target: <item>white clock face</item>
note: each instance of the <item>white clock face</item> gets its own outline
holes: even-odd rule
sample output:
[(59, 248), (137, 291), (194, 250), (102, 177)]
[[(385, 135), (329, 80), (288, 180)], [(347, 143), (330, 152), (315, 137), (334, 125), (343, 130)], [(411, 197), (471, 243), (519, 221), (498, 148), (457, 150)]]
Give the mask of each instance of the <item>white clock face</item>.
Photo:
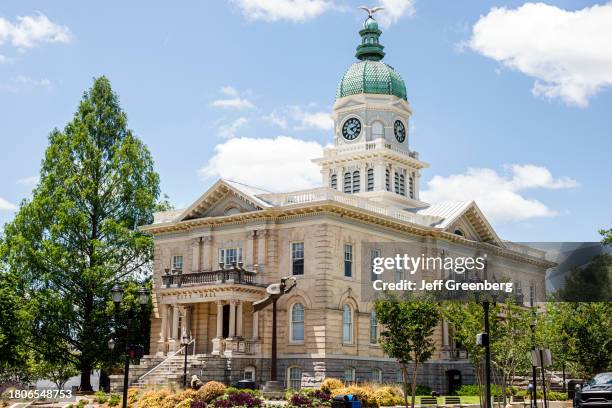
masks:
[(342, 127), (342, 135), (346, 140), (351, 141), (356, 139), (360, 135), (362, 126), (360, 122), (357, 118), (350, 118), (345, 121)]

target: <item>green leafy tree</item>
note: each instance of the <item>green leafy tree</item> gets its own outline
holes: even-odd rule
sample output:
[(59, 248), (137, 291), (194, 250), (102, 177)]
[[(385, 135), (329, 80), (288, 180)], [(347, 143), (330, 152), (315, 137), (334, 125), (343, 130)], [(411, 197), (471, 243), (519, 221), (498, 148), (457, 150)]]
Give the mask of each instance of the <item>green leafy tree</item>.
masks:
[(603, 301), (608, 302), (612, 302), (612, 256), (606, 253), (602, 253), (593, 257), (589, 264), (584, 267), (572, 269), (565, 279), (564, 286), (553, 295), (557, 300), (571, 302), (598, 302)]
[(602, 243), (606, 245), (612, 245), (612, 228), (606, 230), (604, 229), (600, 230), (599, 232), (602, 236)]
[(34, 190), (31, 200), (23, 202), (13, 221), (6, 225), (1, 254), (11, 274), (19, 280), (15, 282), (16, 296), (27, 301), (26, 308), (34, 319), (29, 327), (31, 339), (29, 346), (49, 361), (64, 361), (77, 367), (81, 374), (81, 390), (91, 390), (90, 374), (106, 353), (106, 343), (111, 329), (106, 307), (112, 285), (131, 276), (149, 271), (153, 247), (152, 238), (139, 231), (137, 227), (151, 222), (159, 192), (159, 178), (153, 167), (153, 161), (147, 148), (127, 127), (127, 118), (107, 78), (99, 77), (84, 95), (73, 118), (62, 131), (55, 130), (51, 132), (40, 172), (40, 182)]
[(48, 380), (52, 382), (57, 388), (59, 390), (63, 389), (67, 381), (79, 373), (75, 366), (71, 364), (66, 364), (62, 361), (52, 362), (40, 356), (39, 356), (35, 363), (33, 363), (31, 370), (36, 378)]
[[(407, 390), (408, 366), (412, 361), (412, 373), (411, 406), (414, 408), (417, 384), (417, 374), (418, 366), (428, 360), (432, 355), (435, 349), (435, 345), (432, 336), (440, 318), (440, 311), (438, 305), (425, 299), (397, 299), (389, 296), (385, 299), (376, 301), (375, 306), (376, 316), (382, 327), (380, 342), (382, 348), (386, 354), (399, 362), (403, 375), (405, 388)], [(405, 393), (405, 406), (408, 407), (407, 393)]]

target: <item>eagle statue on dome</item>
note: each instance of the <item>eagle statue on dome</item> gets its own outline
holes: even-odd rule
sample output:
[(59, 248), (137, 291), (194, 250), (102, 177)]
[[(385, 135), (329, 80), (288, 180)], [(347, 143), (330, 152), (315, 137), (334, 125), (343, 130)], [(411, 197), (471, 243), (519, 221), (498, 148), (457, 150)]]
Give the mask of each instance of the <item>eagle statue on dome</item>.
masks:
[(374, 14), (379, 11), (384, 10), (384, 7), (377, 6), (377, 7), (370, 8), (366, 6), (360, 6), (359, 9), (361, 9), (367, 12), (368, 14), (368, 18), (372, 18), (373, 14)]

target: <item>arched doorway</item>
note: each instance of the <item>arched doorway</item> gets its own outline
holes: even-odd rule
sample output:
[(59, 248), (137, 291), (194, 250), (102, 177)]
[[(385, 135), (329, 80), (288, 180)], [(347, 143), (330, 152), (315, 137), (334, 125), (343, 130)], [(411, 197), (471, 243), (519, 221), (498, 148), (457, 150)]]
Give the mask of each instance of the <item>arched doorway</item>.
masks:
[(447, 382), (448, 388), (448, 394), (451, 394), (462, 385), (462, 379), (461, 372), (458, 370), (452, 369), (454, 370), (450, 370), (446, 371)]

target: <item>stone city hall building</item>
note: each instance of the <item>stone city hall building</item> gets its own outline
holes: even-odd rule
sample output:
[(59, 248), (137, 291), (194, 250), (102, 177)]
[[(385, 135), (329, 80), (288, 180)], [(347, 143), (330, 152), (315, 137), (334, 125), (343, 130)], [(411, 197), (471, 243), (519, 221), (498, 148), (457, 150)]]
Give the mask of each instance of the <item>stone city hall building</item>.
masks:
[[(361, 269), (364, 243), (410, 243), (468, 256), (485, 252), (496, 260), (491, 276), (512, 276), (520, 293), (523, 289), (543, 291), (545, 271), (550, 266), (541, 252), (501, 240), (473, 201), (429, 204), (420, 200), (421, 171), (429, 166), (409, 146), (410, 110), (404, 81), (394, 69), (382, 61), (385, 54), (379, 40), (381, 31), (371, 15), (364, 23), (355, 61), (340, 79), (333, 108), (334, 144), (315, 162), (321, 167), (322, 187), (286, 193), (274, 193), (226, 180), (219, 180), (187, 209), (157, 213), (153, 224), (141, 227), (155, 238), (153, 286), (154, 311), (151, 320), (150, 353), (131, 369), (132, 383), (182, 382), (183, 348), (187, 347), (189, 377), (195, 373), (203, 380), (233, 382), (246, 378), (262, 384), (269, 379), (272, 321), (271, 307), (254, 314), (252, 304), (266, 297), (266, 286), (287, 275), (297, 278), (297, 287), (278, 302), (278, 376), (287, 388), (317, 386), (326, 376), (352, 381), (396, 382), (402, 379), (397, 362), (385, 356), (378, 344), (380, 329), (371, 301), (361, 298)], [(443, 321), (435, 334), (437, 349), (432, 359), (422, 366), (419, 382), (443, 393), (463, 383), (475, 383), (465, 350), (452, 340), (452, 328)]]

